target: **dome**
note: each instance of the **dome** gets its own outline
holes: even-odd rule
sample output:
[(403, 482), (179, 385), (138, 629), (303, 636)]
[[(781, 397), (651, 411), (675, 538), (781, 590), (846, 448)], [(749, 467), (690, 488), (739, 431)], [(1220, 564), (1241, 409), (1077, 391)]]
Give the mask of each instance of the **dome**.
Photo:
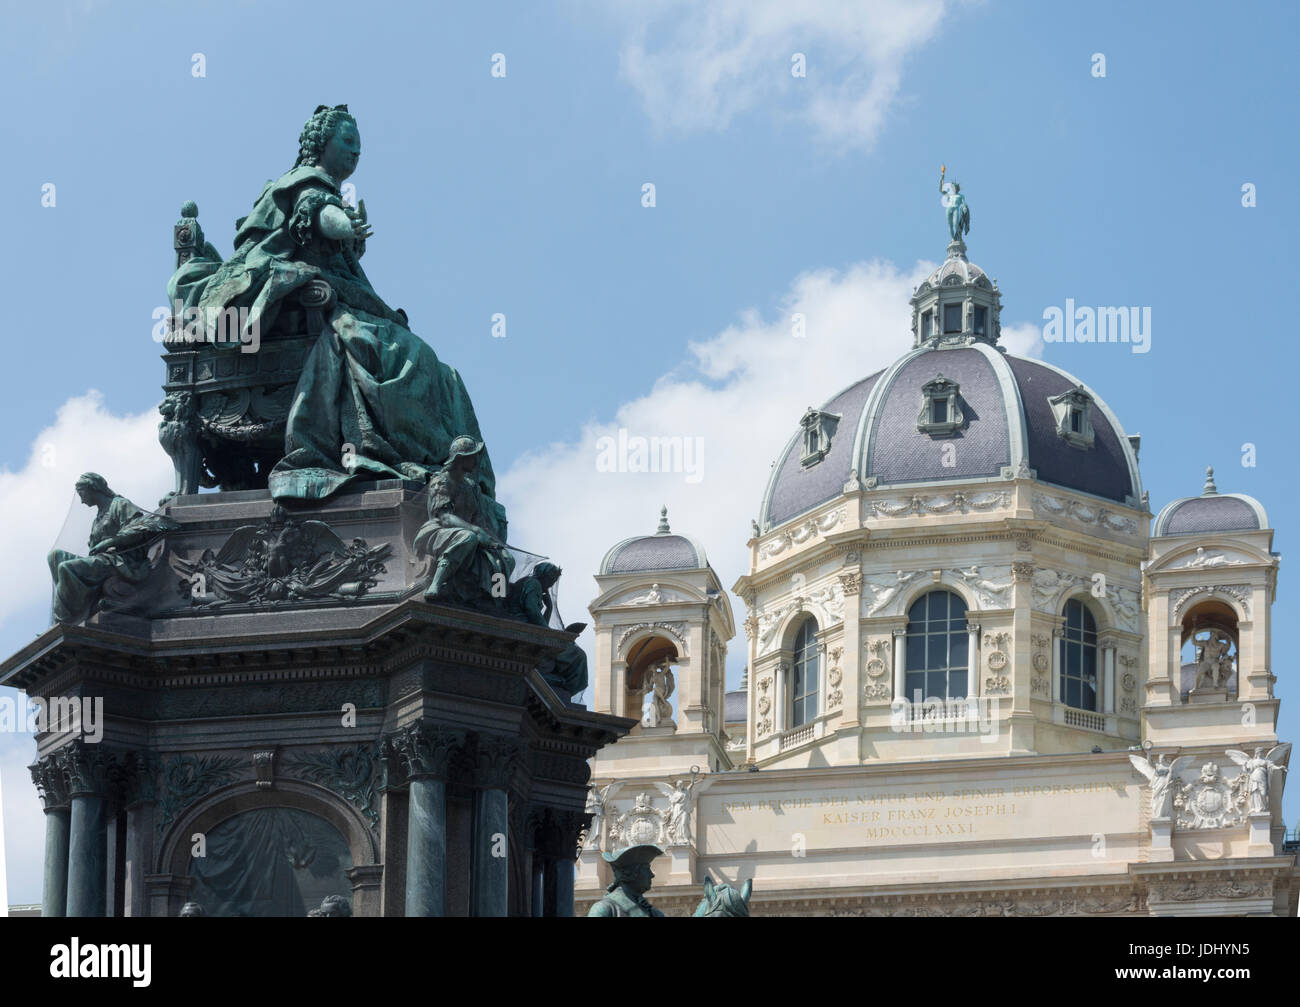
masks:
[(743, 723), (747, 721), (748, 694), (746, 690), (739, 689), (728, 691), (724, 695), (724, 724), (730, 724)]
[(1155, 518), (1152, 536), (1170, 536), (1219, 532), (1260, 530), (1269, 527), (1267, 516), (1261, 504), (1252, 497), (1242, 494), (1221, 494), (1216, 490), (1212, 467), (1206, 469), (1206, 481), (1202, 496), (1181, 498), (1166, 505)]
[[(926, 489), (946, 484), (1013, 477), (1027, 470), (1039, 481), (1134, 507), (1144, 506), (1135, 448), (1102, 398), (1071, 375), (1042, 361), (1012, 357), (992, 343), (969, 335), (961, 342), (926, 341), (884, 370), (862, 379), (840, 392), (818, 410), (810, 409), (774, 465), (759, 513), (762, 533), (838, 497), (855, 478), (868, 488), (893, 486)], [(950, 258), (935, 274), (949, 268), (982, 272), (961, 258)], [(931, 399), (945, 404), (931, 409)]]
[(599, 573), (603, 575), (676, 570), (700, 570), (709, 567), (705, 551), (695, 540), (686, 536), (672, 533), (668, 524), (664, 506), (656, 534), (625, 539), (611, 548), (602, 560)]
[(991, 285), (984, 271), (977, 265), (968, 261), (963, 255), (959, 256), (954, 255), (948, 259), (928, 276), (916, 290), (917, 297), (931, 288), (956, 284), (965, 285), (969, 284), (989, 288)]

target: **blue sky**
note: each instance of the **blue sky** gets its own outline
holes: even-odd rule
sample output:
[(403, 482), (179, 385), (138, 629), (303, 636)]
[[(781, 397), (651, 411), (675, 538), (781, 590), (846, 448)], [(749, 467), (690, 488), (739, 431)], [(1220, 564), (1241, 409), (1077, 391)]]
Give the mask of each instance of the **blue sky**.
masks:
[[(1216, 466), (1219, 487), (1263, 500), (1285, 553), (1297, 483), (1290, 422), (1297, 351), (1285, 326), (1293, 228), (1286, 181), (1298, 160), (1293, 93), (1281, 83), (1300, 27), (1293, 4), (879, 4), (839, 2), (349, 4), (325, 3), (6, 4), (0, 82), (10, 96), (4, 166), (8, 239), (0, 244), (13, 379), (0, 404), (0, 498), (8, 587), (0, 585), (0, 649), (11, 653), (44, 627), (49, 609), (42, 555), (63, 520), (76, 475), (93, 460), (121, 491), (155, 498), (169, 466), (150, 440), (162, 371), (150, 333), (172, 263), (171, 228), (183, 200), (196, 199), (207, 236), (223, 254), (262, 183), (292, 166), (300, 124), (317, 104), (347, 102), (359, 120), (363, 154), (354, 182), (375, 227), (365, 266), (377, 288), (467, 381), (522, 546), (563, 560), (566, 619), (582, 619), (598, 555), (621, 536), (652, 531), (662, 501), (677, 528), (699, 534), (727, 585), (743, 570), (747, 532), (768, 468), (803, 409), (896, 356), (907, 343), (907, 293), (921, 264), (941, 258), (947, 237), (935, 183), (945, 161), (972, 205), (971, 258), (1000, 280), (1006, 325), (1035, 326), (1051, 304), (1151, 306), (1152, 352), (1139, 356), (1120, 346), (1046, 345), (1041, 355), (1092, 385), (1142, 443), (1142, 472), (1153, 506), (1200, 490), (1205, 464)], [(595, 430), (657, 416), (670, 432), (708, 437), (709, 476), (698, 486), (661, 476), (625, 476), (612, 506), (583, 449)], [(0, 737), (12, 902), (38, 900), (39, 815), (24, 771), (30, 738)], [(783, 375), (779, 333), (794, 305), (824, 310), (826, 340), (807, 344), (811, 360)], [(1280, 633), (1274, 643), (1284, 739), (1300, 736)], [(1285, 565), (1273, 619), (1284, 628), (1300, 619)], [(560, 529), (536, 517), (567, 495), (577, 497)], [(790, 77), (791, 53), (806, 53), (808, 78)], [(745, 411), (768, 396), (775, 425)], [(732, 679), (743, 664), (743, 634), (731, 643)], [(493, 313), (507, 315), (507, 338), (491, 338)], [(1241, 206), (1242, 184), (1256, 185), (1257, 207)], [(641, 206), (642, 183), (654, 182), (657, 206)], [(506, 77), (490, 75), (493, 53), (506, 55)], [(1257, 465), (1242, 467), (1242, 444), (1255, 444)], [(1288, 821), (1300, 814), (1300, 788), (1291, 788)], [(1090, 74), (1095, 52), (1105, 53), (1106, 77)], [(56, 206), (41, 206), (43, 184), (55, 184)], [(192, 54), (204, 54), (206, 77), (192, 75)]]

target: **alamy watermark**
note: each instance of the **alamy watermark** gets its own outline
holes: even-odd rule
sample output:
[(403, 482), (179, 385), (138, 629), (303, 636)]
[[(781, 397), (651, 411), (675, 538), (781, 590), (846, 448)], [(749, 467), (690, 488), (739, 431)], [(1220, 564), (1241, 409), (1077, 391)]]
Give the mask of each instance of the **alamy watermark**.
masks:
[(1043, 310), (1043, 340), (1047, 343), (1128, 343), (1135, 354), (1149, 353), (1152, 333), (1152, 310), (1150, 306), (1104, 307), (1076, 306), (1073, 298), (1066, 298), (1065, 307), (1049, 306)]
[(152, 313), (153, 322), (152, 337), (155, 342), (172, 344), (219, 343), (241, 343), (241, 353), (257, 353), (260, 347), (260, 326), (257, 319), (250, 320), (249, 307), (203, 308), (196, 306), (186, 306), (176, 299), (171, 306), (157, 306)]
[(21, 733), (68, 735), (80, 735), (88, 744), (102, 741), (104, 720), (103, 714), (104, 700), (102, 696), (96, 697), (59, 696), (47, 699), (43, 697), (31, 697), (26, 700), (26, 709), (20, 713), (18, 704), (12, 696), (0, 697), (0, 733)]
[(703, 478), (704, 437), (700, 436), (675, 435), (671, 436), (631, 436), (626, 428), (618, 428), (617, 436), (605, 435), (596, 440), (596, 468), (598, 472), (637, 473), (684, 473), (686, 483), (700, 483)]
[(918, 689), (913, 691), (913, 699), (900, 698), (892, 701), (890, 708), (890, 730), (895, 733), (929, 733), (980, 734), (981, 743), (994, 743), (998, 727), (999, 698), (984, 696), (968, 698), (962, 697), (947, 699), (935, 697), (923, 697), (922, 691)]

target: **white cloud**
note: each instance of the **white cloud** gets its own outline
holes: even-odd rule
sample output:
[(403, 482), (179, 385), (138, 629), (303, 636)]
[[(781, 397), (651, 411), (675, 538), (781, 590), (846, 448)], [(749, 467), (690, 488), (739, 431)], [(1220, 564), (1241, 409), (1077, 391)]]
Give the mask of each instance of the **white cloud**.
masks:
[[(871, 146), (899, 92), (902, 62), (938, 34), (947, 5), (943, 0), (717, 0), (704, 5), (687, 0), (669, 0), (658, 4), (615, 5), (606, 12), (620, 22), (624, 34), (619, 73), (640, 93), (647, 113), (657, 128), (688, 131), (723, 128), (737, 116), (758, 108), (807, 121), (828, 143), (864, 148)], [(792, 55), (802, 52), (807, 62), (806, 77), (792, 77)]]
[[(756, 517), (770, 469), (807, 407), (820, 405), (850, 383), (888, 365), (911, 346), (909, 298), (914, 287), (934, 266), (920, 262), (909, 272), (878, 260), (839, 271), (824, 269), (801, 274), (770, 318), (753, 309), (713, 338), (690, 346), (690, 361), (659, 378), (643, 397), (622, 404), (612, 420), (587, 424), (575, 441), (553, 445), (518, 459), (499, 481), (511, 521), (511, 538), (518, 546), (551, 555), (568, 572), (561, 582), (561, 606), (566, 621), (586, 620), (580, 613), (596, 593), (592, 578), (606, 549), (623, 538), (655, 531), (660, 504), (667, 504), (672, 528), (699, 539), (727, 590), (746, 569), (750, 519)], [(617, 436), (621, 427), (630, 436), (703, 438), (702, 478), (691, 483), (685, 474), (598, 471), (599, 439)], [(1012, 353), (1035, 353), (1033, 325), (1007, 327), (1002, 331)], [(732, 681), (743, 663), (743, 635), (730, 643)], [(805, 337), (792, 336), (792, 316), (805, 315)]]

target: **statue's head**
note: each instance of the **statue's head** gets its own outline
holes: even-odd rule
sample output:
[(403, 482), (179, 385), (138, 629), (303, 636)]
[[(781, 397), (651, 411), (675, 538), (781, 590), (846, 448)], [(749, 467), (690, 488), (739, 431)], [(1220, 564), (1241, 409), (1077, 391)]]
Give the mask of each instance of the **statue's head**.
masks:
[(97, 498), (111, 498), (113, 494), (103, 476), (93, 472), (87, 472), (80, 476), (76, 482), (75, 487), (76, 492), (83, 502), (88, 504)]
[(476, 466), (480, 455), (484, 448), (483, 442), (467, 435), (461, 435), (452, 440), (449, 448), (446, 466), (450, 468), (459, 468), (463, 470), (468, 470)]
[(191, 901), (184, 904), (179, 914), (180, 917), (204, 917), (206, 914), (203, 908), (199, 903)]
[(611, 887), (623, 886), (639, 895), (651, 889), (654, 876), (649, 863), (656, 857), (662, 855), (663, 851), (658, 846), (651, 844), (643, 844), (625, 849), (616, 853), (603, 853), (602, 858), (612, 865), (614, 883)]
[(547, 561), (543, 561), (536, 566), (533, 571), (533, 575), (537, 578), (544, 588), (549, 588), (557, 582), (561, 574), (561, 568), (554, 564)]
[(360, 157), (360, 138), (355, 118), (348, 111), (346, 105), (339, 105), (331, 108), (323, 105), (318, 107), (304, 126), (299, 138), (300, 150), (295, 166), (318, 166), (338, 182), (342, 182), (354, 172)]

